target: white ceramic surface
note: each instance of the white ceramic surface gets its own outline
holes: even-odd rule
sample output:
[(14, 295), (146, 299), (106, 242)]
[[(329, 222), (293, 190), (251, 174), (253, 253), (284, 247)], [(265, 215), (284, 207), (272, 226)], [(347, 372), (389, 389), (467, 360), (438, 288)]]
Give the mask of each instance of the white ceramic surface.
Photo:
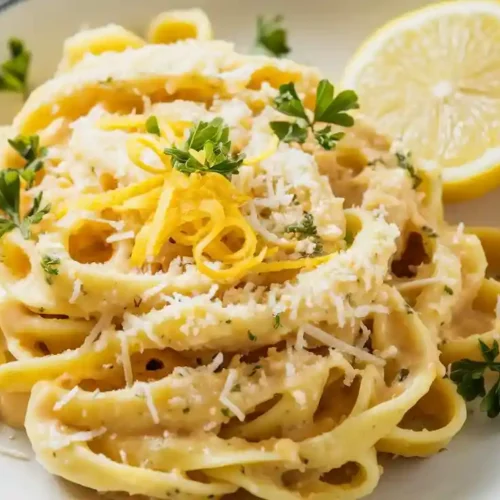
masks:
[[(141, 33), (153, 15), (165, 9), (197, 6), (206, 10), (212, 20), (217, 37), (235, 41), (240, 51), (252, 48), (256, 15), (284, 13), (293, 51), (291, 57), (300, 62), (317, 65), (331, 78), (338, 79), (349, 56), (367, 35), (388, 19), (430, 2), (425, 0), (201, 0), (36, 0), (22, 1), (3, 9), (0, 1), (0, 47), (4, 47), (7, 37), (16, 36), (24, 39), (34, 55), (31, 83), (36, 86), (51, 75), (60, 56), (62, 40), (84, 26), (96, 26), (113, 21)], [(490, 421), (476, 412), (447, 450), (430, 459), (394, 460), (386, 464), (381, 484), (370, 500), (495, 500), (500, 499), (500, 475), (496, 472), (500, 458), (500, 421)], [(0, 456), (0, 500), (94, 500), (102, 497), (49, 476), (34, 460), (22, 461)], [(447, 207), (448, 217), (451, 221), (496, 225), (500, 223), (500, 204), (498, 191), (472, 202)], [(14, 439), (12, 430), (0, 426), (0, 445), (31, 453), (26, 439), (19, 432)], [(0, 123), (7, 123), (22, 102), (11, 95), (0, 95)]]

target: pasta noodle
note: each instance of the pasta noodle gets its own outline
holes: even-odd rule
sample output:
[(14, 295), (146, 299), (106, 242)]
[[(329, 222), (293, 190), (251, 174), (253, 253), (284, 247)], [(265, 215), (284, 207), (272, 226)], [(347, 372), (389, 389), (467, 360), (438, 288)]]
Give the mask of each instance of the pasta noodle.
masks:
[[(280, 85), (292, 82), (308, 107), (313, 107), (320, 73), (287, 60), (237, 54), (229, 43), (211, 40), (211, 27), (204, 13), (196, 10), (165, 13), (152, 22), (147, 41), (115, 25), (82, 32), (67, 40), (56, 76), (35, 91), (2, 137), (0, 160), (3, 170), (24, 165), (5, 138), (37, 136), (47, 149), (31, 186), (21, 179), (21, 210), (25, 214), (38, 195), (51, 204), (27, 237), (17, 226), (0, 237), (0, 281), (6, 292), (0, 297), (0, 327), (3, 337), (0, 370), (1, 416), (25, 427), (38, 460), (51, 473), (101, 492), (124, 492), (161, 499), (217, 499), (245, 490), (255, 497), (270, 500), (344, 500), (362, 498), (375, 490), (381, 474), (380, 453), (424, 457), (442, 450), (465, 423), (465, 403), (445, 374), (448, 363), (466, 357), (478, 359), (477, 338), (493, 343), (500, 283), (485, 277), (487, 262), (479, 237), (444, 222), (439, 169), (415, 163), (419, 185), (398, 162), (404, 152), (359, 115), (333, 150), (323, 150), (308, 138), (303, 144), (279, 142), (269, 123), (282, 115), (272, 106)], [(223, 171), (184, 171), (176, 163), (184, 153), (200, 166), (220, 155), (239, 166), (231, 177)], [(193, 147), (195, 129), (207, 125), (221, 133), (211, 150)], [(176, 147), (191, 139), (190, 149), (176, 154)]]

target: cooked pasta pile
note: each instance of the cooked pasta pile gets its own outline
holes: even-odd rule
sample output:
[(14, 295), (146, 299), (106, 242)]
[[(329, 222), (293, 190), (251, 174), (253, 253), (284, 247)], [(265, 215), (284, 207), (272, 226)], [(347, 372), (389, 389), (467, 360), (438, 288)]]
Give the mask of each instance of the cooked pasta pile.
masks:
[[(358, 499), (374, 491), (381, 474), (380, 455), (427, 456), (442, 450), (465, 423), (466, 405), (446, 376), (446, 366), (455, 359), (476, 356), (477, 334), (489, 341), (494, 335), (497, 282), (485, 278), (486, 260), (478, 238), (444, 222), (439, 169), (420, 164), (358, 115), (333, 150), (322, 149), (310, 136), (303, 144), (279, 141), (269, 123), (284, 116), (273, 106), (281, 85), (292, 83), (308, 109), (313, 109), (320, 73), (290, 61), (236, 53), (228, 42), (210, 41), (209, 23), (198, 36), (178, 14), (159, 18), (151, 25), (153, 45), (115, 25), (83, 32), (68, 40), (56, 76), (33, 92), (2, 140), (1, 166), (28, 170), (29, 151), (38, 153), (43, 167), (33, 168), (33, 176), (4, 174), (7, 187), (19, 182), (21, 218), (2, 235), (0, 326), (4, 339), (3, 362), (0, 366), (1, 413), (8, 423), (24, 425), (38, 459), (49, 472), (101, 492), (121, 492), (161, 499), (243, 498), (243, 489), (255, 498), (289, 500)], [(185, 170), (207, 162), (223, 166), (218, 170)], [(217, 138), (204, 150), (203, 132)], [(176, 19), (175, 29), (164, 26)]]

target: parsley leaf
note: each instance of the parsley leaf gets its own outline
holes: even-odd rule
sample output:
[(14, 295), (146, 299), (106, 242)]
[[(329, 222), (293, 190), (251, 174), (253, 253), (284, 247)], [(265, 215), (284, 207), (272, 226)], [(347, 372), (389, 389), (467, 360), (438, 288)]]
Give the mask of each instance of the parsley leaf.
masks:
[(190, 129), (188, 139), (182, 148), (173, 147), (164, 149), (165, 154), (171, 155), (173, 159), (172, 163), (173, 167), (180, 171), (189, 175), (196, 172), (201, 174), (211, 172), (218, 173), (229, 179), (231, 175), (237, 173), (244, 159), (244, 154), (235, 155), (230, 152), (231, 142), (229, 139), (229, 128), (226, 126), (221, 118), (217, 117), (210, 122), (205, 122), (201, 121), (196, 124)]
[(285, 233), (295, 233), (296, 237), (300, 240), (304, 239), (309, 238), (315, 243), (314, 251), (312, 255), (317, 255), (321, 254), (323, 250), (323, 246), (320, 238), (317, 233), (317, 228), (314, 222), (314, 218), (312, 214), (305, 212), (303, 219), (300, 223), (290, 225), (285, 228)]
[(33, 205), (21, 222), (20, 209), (20, 174), (19, 170), (13, 169), (7, 169), (0, 172), (0, 208), (4, 213), (6, 217), (0, 217), (0, 237), (16, 228), (19, 228), (24, 238), (28, 240), (31, 236), (30, 226), (40, 222), (44, 216), (50, 211), (50, 205), (40, 208), (42, 197), (42, 191), (34, 199)]
[(274, 121), (270, 123), (270, 127), (280, 140), (282, 142), (287, 143), (296, 142), (302, 144), (306, 141), (307, 137), (307, 129), (303, 127), (296, 123), (283, 121)]
[(282, 27), (283, 16), (277, 15), (269, 19), (265, 19), (262, 15), (257, 18), (257, 36), (256, 45), (262, 47), (276, 57), (284, 56), (290, 52), (287, 39), (287, 31)]
[(17, 92), (22, 93), (26, 92), (27, 76), (31, 59), (31, 52), (26, 49), (23, 42), (16, 38), (10, 38), (8, 42), (8, 47), (10, 58), (0, 65), (0, 90)]
[(0, 171), (0, 209), (5, 212), (14, 224), (19, 225), (19, 213), (20, 191), (20, 180), (17, 170), (11, 169)]
[(247, 332), (249, 340), (253, 342), (257, 340), (257, 336), (255, 335), (250, 331)]
[[(467, 401), (471, 401), (479, 397), (483, 398), (480, 405), (480, 410), (487, 413), (488, 417), (493, 418), (500, 414), (500, 362), (495, 361), (499, 354), (499, 346), (496, 340), (493, 343), (491, 348), (481, 340), (479, 340), (479, 345), (484, 361), (476, 361), (468, 359), (463, 359), (452, 363), (450, 375), (450, 379), (457, 384), (457, 392)], [(493, 371), (499, 373), (499, 378), (486, 394), (484, 375), (486, 370)]]
[(19, 174), (27, 183), (27, 189), (31, 188), (34, 182), (36, 173), (43, 168), (44, 164), (42, 158), (47, 154), (47, 148), (43, 147), (40, 147), (40, 140), (38, 135), (26, 136), (19, 135), (14, 139), (9, 139), (8, 141), (11, 147), (18, 152), (21, 157), (26, 160), (25, 166), (21, 169), (19, 169)]
[(412, 156), (411, 152), (405, 155), (406, 154), (400, 152), (396, 152), (395, 154), (397, 161), (399, 167), (407, 171), (410, 176), (413, 180), (413, 188), (415, 189), (422, 183), (422, 179), (417, 173), (412, 161)]
[(326, 150), (331, 150), (335, 148), (337, 142), (345, 136), (345, 133), (341, 132), (333, 133), (330, 125), (328, 125), (322, 129), (314, 132), (314, 136), (316, 140), (321, 147)]
[(147, 132), (159, 136), (161, 135), (160, 132), (158, 121), (156, 116), (152, 115), (146, 120), (146, 124), (145, 124)]
[(48, 284), (53, 284), (53, 277), (59, 275), (59, 270), (58, 266), (59, 266), (61, 262), (59, 258), (48, 255), (43, 255), (41, 261), (41, 266), (45, 274), (45, 279)]
[(41, 191), (34, 199), (33, 205), (24, 218), (21, 223), (19, 227), (24, 238), (28, 240), (31, 236), (31, 231), (30, 226), (34, 224), (40, 223), (44, 216), (50, 212), (51, 206), (49, 203), (45, 207), (41, 208), (40, 207), (43, 195)]
[(310, 130), (319, 145), (326, 150), (331, 150), (335, 148), (336, 144), (345, 134), (341, 132), (333, 132), (330, 124), (319, 130), (315, 129), (316, 123), (324, 123), (337, 125), (350, 128), (354, 123), (354, 118), (347, 112), (359, 108), (357, 93), (351, 90), (345, 90), (335, 96), (334, 86), (327, 80), (321, 80), (318, 85), (316, 95), (316, 101), (313, 118), (309, 117), (303, 104), (296, 91), (294, 83), (290, 82), (279, 87), (279, 94), (274, 101), (274, 107), (283, 114), (296, 118), (296, 121), (288, 122), (274, 121), (270, 123), (272, 129), (282, 142), (296, 142), (300, 144), (305, 142)]
[(303, 239), (310, 236), (317, 236), (317, 229), (314, 223), (314, 218), (311, 213), (305, 212), (303, 220), (299, 223), (290, 225), (285, 228), (285, 232), (290, 233), (296, 233), (299, 235), (299, 239)]
[(359, 108), (358, 97), (354, 91), (350, 90), (345, 90), (341, 92), (334, 97), (334, 86), (328, 80), (324, 79), (319, 82), (317, 89), (316, 103), (314, 115), (314, 120), (320, 122), (330, 123), (348, 127), (352, 126), (354, 122), (353, 118), (347, 113), (347, 111)]
[(279, 89), (279, 95), (274, 100), (274, 107), (280, 112), (286, 115), (304, 119), (309, 125), (310, 122), (305, 110), (304, 106), (296, 91), (294, 83), (291, 82), (286, 84), (282, 84)]

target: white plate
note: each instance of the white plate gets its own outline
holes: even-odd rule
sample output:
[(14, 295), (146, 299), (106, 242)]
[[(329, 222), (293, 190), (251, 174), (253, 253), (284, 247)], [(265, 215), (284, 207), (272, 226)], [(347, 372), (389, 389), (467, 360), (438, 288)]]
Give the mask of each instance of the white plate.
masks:
[[(197, 6), (206, 10), (212, 20), (217, 37), (235, 41), (239, 50), (251, 49), (256, 19), (257, 14), (284, 14), (293, 50), (292, 57), (300, 62), (319, 66), (333, 80), (338, 78), (346, 61), (360, 42), (373, 30), (390, 18), (430, 2), (423, 0), (265, 0), (199, 0), (195, 3), (179, 0), (36, 0), (21, 2), (0, 0), (0, 47), (4, 47), (7, 37), (16, 36), (24, 39), (34, 55), (31, 79), (36, 86), (51, 75), (59, 58), (63, 39), (84, 26), (96, 26), (113, 21), (141, 33), (153, 15), (169, 8)], [(488, 420), (481, 415), (475, 414), (447, 450), (430, 459), (396, 460), (386, 464), (381, 484), (370, 500), (497, 500), (500, 496), (500, 476), (496, 471), (500, 456), (500, 422)], [(51, 477), (33, 460), (26, 462), (0, 456), (0, 500), (94, 500), (102, 497)], [(496, 225), (500, 223), (498, 191), (478, 200), (448, 207), (448, 220)], [(10, 95), (0, 95), (0, 123), (7, 123), (21, 103)], [(21, 434), (12, 440), (12, 431), (4, 428), (0, 433), (0, 445), (29, 452), (29, 445)], [(11, 4), (2, 10), (3, 3)]]

